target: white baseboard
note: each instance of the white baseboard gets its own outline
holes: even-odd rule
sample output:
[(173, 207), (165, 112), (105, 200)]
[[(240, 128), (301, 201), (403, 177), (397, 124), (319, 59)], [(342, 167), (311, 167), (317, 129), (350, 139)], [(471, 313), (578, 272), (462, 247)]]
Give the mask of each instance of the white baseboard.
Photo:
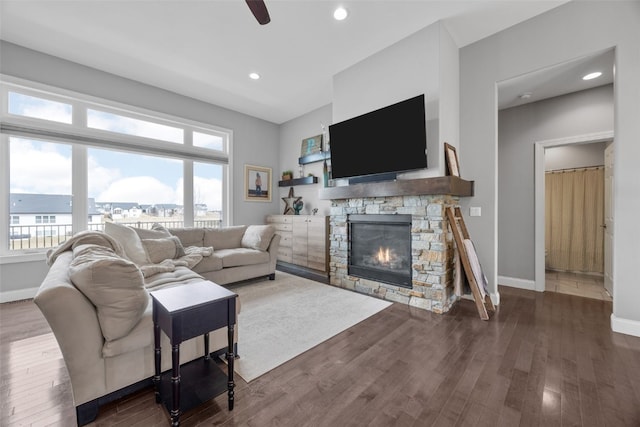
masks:
[(611, 329), (615, 332), (633, 336), (640, 337), (640, 321), (633, 320), (621, 318), (616, 316), (612, 313), (611, 316)]
[(32, 299), (37, 293), (38, 287), (23, 289), (17, 290), (0, 292), (0, 303), (16, 301), (28, 299)]
[(534, 280), (528, 280), (522, 279), (503, 276), (498, 276), (498, 284), (500, 285), (512, 287), (522, 289), (535, 291), (536, 289)]

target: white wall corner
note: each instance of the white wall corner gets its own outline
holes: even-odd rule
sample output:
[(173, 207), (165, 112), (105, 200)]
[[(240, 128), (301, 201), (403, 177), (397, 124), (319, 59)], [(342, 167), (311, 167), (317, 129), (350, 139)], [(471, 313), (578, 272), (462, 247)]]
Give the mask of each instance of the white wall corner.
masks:
[(498, 284), (501, 285), (516, 288), (528, 290), (536, 290), (535, 281), (531, 280), (522, 279), (503, 276), (498, 276)]
[(622, 318), (615, 316), (612, 312), (611, 317), (611, 329), (615, 332), (633, 336), (640, 337), (640, 321)]

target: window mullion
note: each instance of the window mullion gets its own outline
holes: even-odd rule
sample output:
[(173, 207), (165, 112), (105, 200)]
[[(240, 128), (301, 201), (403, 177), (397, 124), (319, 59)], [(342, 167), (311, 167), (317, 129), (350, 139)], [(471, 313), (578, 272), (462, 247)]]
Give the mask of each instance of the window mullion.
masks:
[(185, 160), (183, 163), (183, 199), (184, 207), (183, 205), (184, 212), (183, 216), (184, 220), (184, 227), (193, 227), (194, 223), (194, 190), (194, 165), (192, 160)]
[[(4, 134), (0, 134), (0, 194), (7, 195), (4, 197), (0, 197), (0, 230), (9, 230), (9, 214), (10, 210), (9, 201), (10, 173), (9, 166), (10, 168), (9, 153), (10, 155), (8, 136)], [(8, 232), (4, 231), (0, 233), (0, 255), (8, 251), (9, 245), (9, 237)]]
[(88, 219), (89, 215), (88, 202), (88, 160), (87, 147), (75, 144), (72, 147), (72, 232), (75, 233), (88, 229)]

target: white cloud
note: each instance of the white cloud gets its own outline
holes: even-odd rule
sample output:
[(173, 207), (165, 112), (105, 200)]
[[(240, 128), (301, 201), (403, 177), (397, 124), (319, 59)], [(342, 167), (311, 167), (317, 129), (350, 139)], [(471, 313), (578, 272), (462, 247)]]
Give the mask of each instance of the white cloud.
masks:
[[(194, 179), (194, 204), (207, 204), (207, 211), (222, 211), (222, 184), (221, 180), (213, 178), (206, 178), (195, 176)], [(176, 197), (178, 201), (174, 203), (183, 204), (183, 179), (181, 178), (176, 185)]]
[(209, 211), (222, 211), (222, 184), (221, 180), (213, 178), (204, 178), (195, 176), (194, 179), (194, 203), (206, 203)]
[(72, 194), (71, 183), (71, 147), (67, 145), (48, 143), (35, 143), (29, 140), (12, 137), (10, 147), (10, 192), (15, 193), (67, 194)]
[[(100, 165), (96, 158), (92, 156), (89, 156), (88, 161), (88, 168), (89, 172), (88, 181), (88, 191), (89, 197), (93, 197), (104, 192), (117, 180), (121, 178), (121, 172), (117, 169), (110, 169)], [(102, 202), (106, 200), (98, 200)]]
[(96, 197), (96, 201), (103, 202), (135, 202), (143, 204), (176, 203), (177, 198), (175, 190), (153, 177), (147, 176), (139, 176), (120, 179), (111, 183), (106, 190), (101, 193)]

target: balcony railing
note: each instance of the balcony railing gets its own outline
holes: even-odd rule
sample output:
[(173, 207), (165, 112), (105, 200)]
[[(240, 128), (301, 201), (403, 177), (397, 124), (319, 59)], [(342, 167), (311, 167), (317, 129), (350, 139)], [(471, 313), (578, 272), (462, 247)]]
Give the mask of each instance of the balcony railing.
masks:
[[(10, 225), (9, 230), (9, 250), (22, 250), (45, 249), (55, 247), (62, 243), (73, 234), (71, 224), (45, 224), (41, 225)], [(135, 222), (118, 222), (118, 224), (130, 226), (138, 228), (151, 229), (154, 224), (159, 224), (167, 228), (180, 228), (184, 226), (184, 221), (158, 221), (150, 222), (139, 221)], [(221, 220), (194, 220), (194, 227), (200, 227), (221, 228)], [(97, 224), (93, 223), (88, 225), (88, 230), (99, 231), (104, 231), (104, 223)]]

